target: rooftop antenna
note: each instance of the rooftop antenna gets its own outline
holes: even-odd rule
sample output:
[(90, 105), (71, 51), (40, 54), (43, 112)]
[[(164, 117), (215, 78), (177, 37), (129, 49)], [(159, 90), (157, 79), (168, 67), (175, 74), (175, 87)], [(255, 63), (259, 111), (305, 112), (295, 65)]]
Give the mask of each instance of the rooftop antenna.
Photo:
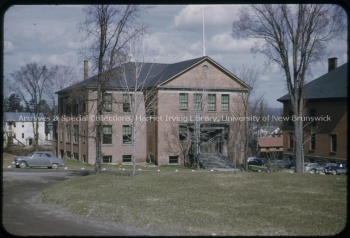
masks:
[(204, 11), (204, 7), (202, 4), (202, 16), (203, 30), (203, 56), (207, 55), (206, 54), (205, 49), (205, 24)]

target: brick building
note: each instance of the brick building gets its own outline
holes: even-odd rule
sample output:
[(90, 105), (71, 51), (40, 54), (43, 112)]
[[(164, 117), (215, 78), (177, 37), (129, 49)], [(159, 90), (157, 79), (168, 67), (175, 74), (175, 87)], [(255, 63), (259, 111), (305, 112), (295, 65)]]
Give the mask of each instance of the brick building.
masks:
[[(183, 155), (185, 144), (191, 142), (186, 154), (190, 155), (194, 145), (192, 136), (197, 124), (201, 131), (199, 147), (201, 153), (210, 153), (221, 154), (235, 160), (239, 163), (243, 161), (243, 138), (242, 127), (243, 123), (234, 119), (240, 117), (246, 116), (245, 103), (246, 95), (250, 87), (236, 76), (207, 56), (171, 64), (128, 62), (109, 72), (109, 79), (106, 86), (107, 91), (104, 100), (102, 151), (104, 163), (118, 164), (131, 162), (132, 146), (131, 139), (134, 132), (136, 137), (136, 162), (142, 162), (151, 161), (158, 165), (183, 163), (184, 159)], [(56, 144), (55, 149), (57, 154), (62, 157), (67, 156), (91, 164), (95, 164), (95, 143), (96, 101), (97, 76), (93, 76), (58, 92), (59, 112), (55, 135)], [(132, 128), (132, 118), (136, 119)]]
[[(305, 85), (305, 112), (304, 151), (305, 161), (324, 163), (328, 161), (333, 162), (340, 162), (347, 159), (347, 93), (347, 84), (348, 76), (347, 71), (348, 63), (337, 68), (337, 58), (330, 58), (328, 62), (328, 73), (310, 82)], [(293, 158), (294, 145), (293, 136), (293, 119), (283, 123), (283, 152), (285, 157)], [(292, 118), (293, 114), (290, 108), (290, 99), (288, 94), (278, 99), (284, 105), (283, 116)]]

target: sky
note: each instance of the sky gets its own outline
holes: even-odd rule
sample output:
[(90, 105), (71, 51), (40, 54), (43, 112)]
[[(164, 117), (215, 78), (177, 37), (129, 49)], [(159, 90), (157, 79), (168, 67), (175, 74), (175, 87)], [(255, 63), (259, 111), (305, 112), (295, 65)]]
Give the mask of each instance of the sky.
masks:
[[(41, 65), (68, 65), (75, 68), (79, 79), (83, 80), (83, 59), (79, 52), (82, 46), (86, 46), (86, 42), (82, 41), (82, 35), (78, 30), (78, 25), (84, 18), (82, 10), (83, 6), (75, 5), (21, 5), (16, 5), (6, 10), (4, 18), (4, 75), (6, 80), (12, 72), (16, 71), (27, 64), (35, 62)], [(266, 60), (263, 56), (250, 52), (255, 40), (236, 40), (231, 35), (231, 27), (240, 9), (241, 5), (204, 5), (205, 27), (205, 54), (234, 74), (237, 74), (242, 67), (253, 67), (265, 70), (260, 76), (256, 90), (256, 94), (263, 94), (266, 101), (270, 107), (282, 107), (281, 103), (276, 100), (287, 93), (286, 85), (283, 73), (278, 66), (273, 64), (266, 68)], [(174, 63), (203, 56), (202, 6), (198, 5), (158, 5), (148, 10), (148, 14), (143, 14), (142, 21), (150, 26), (144, 40), (147, 57), (157, 63)], [(328, 52), (324, 61), (312, 66), (312, 78), (316, 78), (328, 72), (328, 65), (327, 58), (338, 57), (338, 66), (347, 62), (347, 40), (339, 40), (328, 47)]]

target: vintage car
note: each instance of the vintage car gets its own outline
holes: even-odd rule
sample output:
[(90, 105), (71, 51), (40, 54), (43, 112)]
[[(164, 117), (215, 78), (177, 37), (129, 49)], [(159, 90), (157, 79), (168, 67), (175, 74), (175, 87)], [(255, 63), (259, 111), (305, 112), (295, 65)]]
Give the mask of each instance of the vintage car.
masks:
[(340, 174), (347, 174), (347, 164), (334, 164), (336, 165), (331, 165), (325, 166), (324, 171), (325, 174), (331, 174), (335, 175)]
[(26, 156), (16, 156), (14, 157), (14, 161), (11, 163), (14, 164), (17, 168), (36, 167), (46, 167), (56, 169), (59, 167), (65, 166), (63, 160), (55, 156), (52, 152), (48, 151), (35, 151)]

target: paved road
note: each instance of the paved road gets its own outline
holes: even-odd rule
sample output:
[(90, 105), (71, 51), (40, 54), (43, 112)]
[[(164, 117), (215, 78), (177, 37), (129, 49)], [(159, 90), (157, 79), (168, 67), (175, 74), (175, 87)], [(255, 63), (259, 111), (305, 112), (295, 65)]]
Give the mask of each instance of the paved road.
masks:
[(74, 171), (39, 169), (4, 169), (3, 176), (2, 219), (2, 224), (5, 230), (9, 233), (15, 235), (49, 236), (53, 235), (84, 236), (115, 236), (138, 235), (152, 235), (152, 232), (134, 228), (128, 227), (114, 223), (109, 223), (93, 220), (93, 219), (72, 214), (52, 205), (46, 205), (41, 203), (38, 198), (40, 192), (55, 182), (60, 181), (78, 176), (88, 175), (89, 171)]

